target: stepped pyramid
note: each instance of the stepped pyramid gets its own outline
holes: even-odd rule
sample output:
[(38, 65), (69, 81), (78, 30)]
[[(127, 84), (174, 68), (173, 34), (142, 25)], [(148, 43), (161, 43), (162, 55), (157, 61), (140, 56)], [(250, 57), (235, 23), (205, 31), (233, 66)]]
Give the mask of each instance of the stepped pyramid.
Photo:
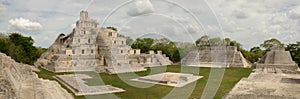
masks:
[(197, 49), (190, 52), (182, 59), (182, 65), (188, 66), (207, 67), (250, 67), (250, 63), (245, 59), (240, 51), (238, 51), (236, 47), (232, 46), (213, 46), (211, 47), (198, 47)]
[(172, 64), (170, 63), (169, 58), (158, 52), (156, 54), (152, 54), (140, 53), (140, 49), (132, 49), (130, 46), (126, 45), (126, 38), (122, 37), (118, 37), (117, 31), (110, 29), (98, 27), (98, 23), (95, 19), (90, 18), (87, 11), (80, 11), (80, 19), (76, 22), (76, 26), (70, 34), (66, 35), (61, 33), (50, 47), (37, 61), (34, 65), (42, 67), (50, 71), (57, 72), (67, 72), (90, 71), (114, 73), (134, 72), (147, 70), (143, 68), (155, 64), (159, 66)]
[(298, 67), (296, 63), (293, 61), (289, 51), (285, 51), (285, 49), (283, 48), (274, 48), (272, 49), (265, 54), (254, 66), (254, 68), (259, 69), (269, 68), (270, 69), (279, 69), (284, 70), (297, 71)]

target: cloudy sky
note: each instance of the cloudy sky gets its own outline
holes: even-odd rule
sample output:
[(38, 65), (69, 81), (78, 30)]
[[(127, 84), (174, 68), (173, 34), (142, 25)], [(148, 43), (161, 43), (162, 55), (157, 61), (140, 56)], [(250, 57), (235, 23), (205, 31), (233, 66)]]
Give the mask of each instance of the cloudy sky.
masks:
[(300, 35), (300, 4), (299, 0), (0, 0), (0, 32), (6, 33), (13, 32), (19, 32), (27, 36), (33, 36), (36, 46), (49, 47), (60, 33), (67, 34), (71, 32), (75, 22), (79, 19), (79, 13), (82, 9), (88, 11), (90, 16), (98, 21), (100, 26), (104, 27), (109, 26), (118, 27), (119, 33), (130, 36), (133, 38), (153, 36), (164, 37), (168, 38), (174, 41), (180, 41), (193, 42), (202, 35), (208, 35), (212, 37), (228, 37), (241, 43), (244, 48), (248, 49), (254, 46), (257, 46), (265, 40), (272, 38), (276, 38), (287, 44), (299, 41)]

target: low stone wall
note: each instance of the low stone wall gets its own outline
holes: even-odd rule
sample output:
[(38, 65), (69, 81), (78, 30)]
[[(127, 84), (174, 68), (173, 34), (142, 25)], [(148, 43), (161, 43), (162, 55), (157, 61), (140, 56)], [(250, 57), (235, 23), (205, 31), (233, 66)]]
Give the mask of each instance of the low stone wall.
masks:
[(255, 64), (254, 67), (256, 69), (270, 68), (274, 68), (284, 70), (297, 71), (298, 69), (298, 68), (297, 64)]

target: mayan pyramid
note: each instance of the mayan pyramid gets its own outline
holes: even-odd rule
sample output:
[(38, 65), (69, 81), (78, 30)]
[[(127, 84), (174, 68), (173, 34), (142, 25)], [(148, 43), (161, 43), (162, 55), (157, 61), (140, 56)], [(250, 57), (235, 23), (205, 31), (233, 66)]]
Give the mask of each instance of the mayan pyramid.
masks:
[(237, 50), (237, 47), (233, 46), (213, 46), (211, 47), (198, 47), (197, 49), (190, 52), (182, 59), (182, 65), (187, 66), (208, 67), (250, 67), (251, 65), (243, 56), (241, 52)]
[(254, 68), (258, 69), (263, 68), (273, 68), (286, 70), (297, 71), (298, 67), (296, 63), (293, 61), (289, 51), (285, 51), (285, 49), (283, 48), (274, 48), (272, 49), (265, 54), (257, 63), (257, 64), (254, 65)]

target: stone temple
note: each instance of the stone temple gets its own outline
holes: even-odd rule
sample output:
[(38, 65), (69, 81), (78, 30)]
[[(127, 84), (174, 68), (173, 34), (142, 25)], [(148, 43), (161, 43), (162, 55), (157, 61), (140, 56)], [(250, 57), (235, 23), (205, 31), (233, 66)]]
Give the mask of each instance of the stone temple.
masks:
[[(289, 51), (285, 51), (285, 49), (283, 48), (273, 48), (264, 55), (259, 61), (259, 62), (254, 65), (254, 68), (259, 69), (266, 68), (270, 69), (275, 70), (276, 67), (276, 69), (292, 71), (296, 71), (298, 68), (297, 64), (293, 61)], [(266, 70), (268, 69), (264, 69)]]
[(250, 62), (245, 59), (240, 51), (237, 50), (237, 47), (233, 46), (214, 46), (210, 47), (198, 47), (197, 49), (190, 52), (182, 59), (182, 65), (188, 66), (205, 67), (249, 67), (251, 66)]
[(242, 78), (227, 95), (224, 96), (223, 99), (299, 99), (300, 97), (300, 73), (299, 69), (297, 65), (292, 59), (289, 52), (284, 50), (284, 48), (273, 48), (264, 55), (259, 62), (254, 65), (254, 72), (251, 73), (248, 78)]
[(60, 34), (55, 41), (46, 52), (42, 54), (42, 55), (35, 64), (36, 66), (40, 66), (50, 71), (57, 72), (89, 71), (115, 73), (132, 72), (145, 70), (144, 67), (153, 66), (159, 66), (172, 64), (169, 58), (162, 54), (159, 50), (156, 54), (153, 50), (148, 53), (140, 53), (140, 49), (132, 49), (130, 46), (126, 45), (126, 38), (118, 37), (118, 33), (111, 29), (104, 28), (98, 27), (98, 23), (93, 19), (88, 16), (88, 12), (84, 11), (80, 11), (80, 19), (76, 22), (76, 26), (71, 33), (67, 35), (63, 34)]

